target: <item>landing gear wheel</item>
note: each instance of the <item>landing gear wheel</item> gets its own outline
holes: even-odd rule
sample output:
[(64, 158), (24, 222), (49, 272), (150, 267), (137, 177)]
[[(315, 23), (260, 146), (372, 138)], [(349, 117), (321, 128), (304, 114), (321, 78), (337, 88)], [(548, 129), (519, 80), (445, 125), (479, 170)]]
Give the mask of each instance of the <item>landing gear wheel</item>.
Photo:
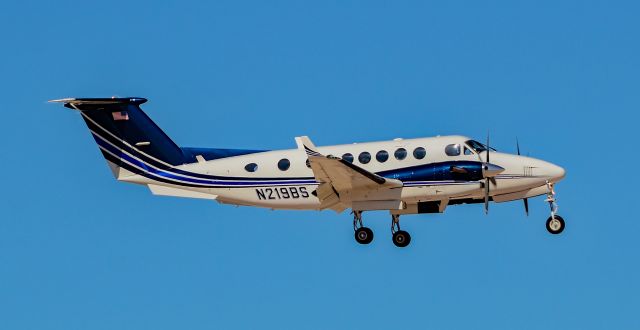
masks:
[(363, 244), (368, 244), (372, 242), (374, 235), (373, 237), (373, 232), (370, 228), (366, 227), (359, 227), (355, 232), (355, 239), (358, 243)]
[(550, 233), (556, 235), (562, 233), (565, 227), (565, 223), (563, 218), (558, 215), (554, 215), (549, 217), (546, 222), (546, 227), (549, 232)]
[(411, 237), (409, 233), (405, 231), (401, 230), (395, 232), (392, 237), (393, 243), (398, 247), (404, 247), (408, 246), (411, 240)]

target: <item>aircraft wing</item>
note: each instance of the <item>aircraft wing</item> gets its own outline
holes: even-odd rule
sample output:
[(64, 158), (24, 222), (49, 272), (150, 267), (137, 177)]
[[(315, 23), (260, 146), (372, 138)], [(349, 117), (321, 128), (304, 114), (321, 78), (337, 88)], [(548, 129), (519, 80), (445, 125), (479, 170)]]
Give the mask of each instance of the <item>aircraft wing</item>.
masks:
[(304, 150), (308, 157), (312, 171), (316, 180), (321, 183), (317, 190), (318, 198), (320, 199), (322, 208), (331, 208), (337, 211), (343, 211), (346, 207), (344, 203), (350, 201), (350, 196), (356, 193), (385, 189), (398, 188), (403, 186), (401, 181), (393, 179), (385, 178), (335, 156), (329, 155), (325, 156), (318, 152), (315, 146), (308, 137), (304, 136), (295, 138), (299, 148)]

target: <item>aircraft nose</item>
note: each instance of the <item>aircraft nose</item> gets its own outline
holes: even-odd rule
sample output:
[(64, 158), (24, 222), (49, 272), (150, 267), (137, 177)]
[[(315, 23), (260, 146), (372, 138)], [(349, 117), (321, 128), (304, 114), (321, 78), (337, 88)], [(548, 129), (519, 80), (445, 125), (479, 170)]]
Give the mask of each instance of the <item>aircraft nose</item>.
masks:
[(544, 169), (545, 175), (546, 176), (548, 176), (550, 181), (553, 182), (557, 182), (561, 180), (565, 177), (566, 173), (565, 169), (557, 165), (551, 163), (547, 163)]

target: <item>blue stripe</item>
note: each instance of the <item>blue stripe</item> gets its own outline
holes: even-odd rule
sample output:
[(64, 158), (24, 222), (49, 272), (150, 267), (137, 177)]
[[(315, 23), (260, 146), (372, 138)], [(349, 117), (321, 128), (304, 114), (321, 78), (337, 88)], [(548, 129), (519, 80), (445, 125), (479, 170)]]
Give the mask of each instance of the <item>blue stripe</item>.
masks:
[(422, 186), (443, 185), (473, 185), (481, 183), (477, 181), (406, 181), (408, 182), (403, 182), (403, 185), (407, 187), (412, 186)]
[[(237, 180), (256, 181), (273, 180), (270, 178), (229, 177), (210, 175), (186, 171), (163, 164), (151, 158), (146, 154), (134, 148), (130, 147), (121, 141), (122, 140), (115, 139), (110, 135), (99, 134), (98, 130), (109, 133), (108, 131), (85, 119), (85, 121), (94, 135), (96, 135), (111, 144), (119, 148), (140, 159), (145, 163), (171, 173), (205, 179), (224, 180)], [(291, 178), (284, 178), (276, 179), (281, 181), (292, 180), (311, 180), (315, 181), (313, 177), (295, 177)], [(119, 152), (114, 154), (119, 154)]]
[(98, 144), (100, 146), (125, 161), (141, 169), (154, 175), (170, 179), (183, 181), (184, 182), (201, 185), (207, 187), (212, 185), (221, 186), (252, 186), (269, 184), (267, 185), (284, 185), (307, 184), (316, 184), (316, 180), (307, 180), (289, 181), (283, 182), (282, 180), (278, 179), (263, 181), (232, 181), (211, 180), (191, 178), (178, 175), (168, 172), (156, 169), (124, 153), (95, 135), (94, 138)]

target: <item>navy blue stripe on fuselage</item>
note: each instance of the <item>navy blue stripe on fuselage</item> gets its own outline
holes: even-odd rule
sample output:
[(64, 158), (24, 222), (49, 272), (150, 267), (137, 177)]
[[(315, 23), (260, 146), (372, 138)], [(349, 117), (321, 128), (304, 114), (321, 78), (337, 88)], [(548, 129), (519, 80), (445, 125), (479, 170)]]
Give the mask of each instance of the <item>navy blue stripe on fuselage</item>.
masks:
[(258, 181), (254, 180), (248, 181), (234, 181), (191, 178), (179, 175), (152, 167), (137, 159), (123, 152), (105, 141), (94, 133), (94, 139), (102, 149), (110, 153), (116, 157), (120, 157), (120, 165), (128, 164), (148, 173), (156, 177), (178, 181), (182, 183), (186, 183), (203, 187), (255, 186), (276, 185), (292, 185), (313, 184), (317, 184), (315, 180), (311, 180), (283, 181), (278, 179)]
[(448, 180), (444, 180), (442, 181), (407, 181), (403, 182), (404, 187), (405, 186), (414, 186), (418, 185), (422, 186), (437, 185), (461, 185), (476, 184), (480, 184), (483, 182), (479, 181), (462, 181)]
[(157, 177), (150, 174), (142, 170), (124, 162), (120, 159), (114, 156), (105, 150), (101, 148), (100, 150), (105, 158), (109, 161), (133, 173), (147, 178), (151, 180), (165, 183), (173, 185), (177, 185), (187, 187), (194, 187), (203, 188), (203, 186), (190, 184), (168, 180), (161, 177)]

